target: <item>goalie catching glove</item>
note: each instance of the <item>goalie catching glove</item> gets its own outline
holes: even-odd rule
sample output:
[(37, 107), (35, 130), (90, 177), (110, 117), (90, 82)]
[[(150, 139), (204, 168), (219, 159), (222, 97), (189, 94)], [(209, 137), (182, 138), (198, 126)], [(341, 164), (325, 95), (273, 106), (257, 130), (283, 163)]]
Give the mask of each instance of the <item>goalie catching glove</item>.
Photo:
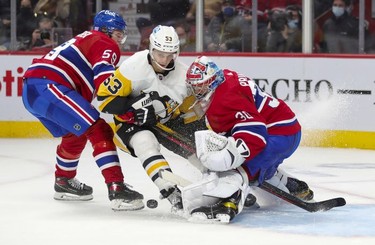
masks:
[(195, 132), (196, 153), (198, 158), (204, 166), (208, 169), (212, 171), (225, 171), (236, 168), (242, 165), (246, 158), (250, 156), (250, 151), (244, 141), (240, 139), (235, 140), (233, 137), (226, 137), (219, 135), (214, 132), (210, 130), (204, 130)]

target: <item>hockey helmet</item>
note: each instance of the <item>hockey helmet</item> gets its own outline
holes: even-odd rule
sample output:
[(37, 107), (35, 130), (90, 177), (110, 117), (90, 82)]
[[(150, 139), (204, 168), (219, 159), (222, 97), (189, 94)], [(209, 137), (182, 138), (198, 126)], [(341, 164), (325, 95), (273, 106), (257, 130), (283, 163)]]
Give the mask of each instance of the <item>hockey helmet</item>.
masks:
[(205, 56), (200, 56), (194, 61), (188, 69), (186, 75), (186, 81), (187, 85), (191, 88), (193, 94), (199, 99), (203, 98), (206, 94), (212, 91), (213, 92), (225, 79), (223, 71), (215, 64), (212, 60)]
[(115, 30), (123, 33), (124, 36), (122, 40), (121, 39), (121, 44), (124, 44), (128, 35), (126, 34), (127, 26), (125, 20), (117, 13), (113, 11), (109, 10), (103, 10), (99, 12), (98, 12), (94, 18), (94, 20), (93, 29), (107, 34), (111, 37), (112, 34)]
[(153, 30), (150, 36), (150, 51), (154, 50), (155, 49), (163, 52), (174, 53), (178, 53), (179, 51), (179, 38), (175, 30), (172, 26), (167, 26), (157, 25)]
[[(149, 37), (150, 43), (149, 47), (150, 55), (152, 59), (161, 69), (166, 70), (172, 70), (174, 67), (174, 62), (177, 58), (179, 54), (180, 45), (179, 38), (175, 30), (172, 26), (167, 26), (157, 25), (153, 30)], [(156, 61), (154, 53), (155, 49), (156, 50), (163, 53), (171, 54), (173, 61), (173, 66), (163, 67)]]

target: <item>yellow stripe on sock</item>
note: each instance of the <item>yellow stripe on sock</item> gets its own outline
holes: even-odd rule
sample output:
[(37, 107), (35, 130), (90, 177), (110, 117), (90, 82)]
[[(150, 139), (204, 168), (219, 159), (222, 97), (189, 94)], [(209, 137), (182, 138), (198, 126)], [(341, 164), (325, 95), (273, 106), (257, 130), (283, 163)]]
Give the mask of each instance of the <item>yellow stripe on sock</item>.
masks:
[(158, 162), (154, 164), (149, 168), (148, 168), (147, 172), (148, 176), (152, 176), (151, 175), (155, 170), (166, 166), (167, 167), (169, 168), (169, 164), (165, 161), (160, 161), (162, 162)]

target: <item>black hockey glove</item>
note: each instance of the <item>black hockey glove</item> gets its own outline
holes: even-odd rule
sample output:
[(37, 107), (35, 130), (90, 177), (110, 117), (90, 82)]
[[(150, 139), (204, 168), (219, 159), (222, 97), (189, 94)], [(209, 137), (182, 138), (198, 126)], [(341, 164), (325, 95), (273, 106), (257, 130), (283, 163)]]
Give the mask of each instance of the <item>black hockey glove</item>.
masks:
[(128, 100), (125, 106), (127, 112), (121, 115), (117, 115), (117, 117), (124, 121), (124, 122), (131, 123), (141, 126), (143, 125), (147, 126), (151, 126), (156, 125), (157, 121), (154, 108), (152, 104), (152, 100), (149, 93), (141, 93), (141, 94), (134, 98)]
[(145, 125), (143, 126), (151, 126), (156, 125), (157, 121), (154, 108), (151, 104), (150, 106), (140, 108), (133, 111), (134, 120), (134, 124), (135, 124), (139, 126)]

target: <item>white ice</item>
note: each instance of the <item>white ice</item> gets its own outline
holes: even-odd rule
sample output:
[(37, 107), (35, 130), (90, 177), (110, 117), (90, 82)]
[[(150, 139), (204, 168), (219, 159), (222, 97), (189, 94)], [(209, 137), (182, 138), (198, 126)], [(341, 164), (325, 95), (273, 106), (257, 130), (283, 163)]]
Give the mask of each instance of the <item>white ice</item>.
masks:
[[(283, 163), (284, 169), (308, 183), (315, 192), (315, 201), (336, 197), (344, 197), (348, 205), (323, 212), (309, 213), (297, 207), (266, 195), (260, 198), (262, 208), (255, 210), (245, 210), (229, 225), (191, 223), (170, 213), (170, 204), (165, 200), (159, 200), (159, 206), (155, 209), (146, 209), (129, 212), (113, 212), (110, 208), (104, 181), (91, 155), (91, 146), (88, 145), (82, 156), (78, 170), (78, 179), (94, 187), (94, 200), (86, 202), (62, 202), (53, 200), (54, 166), (55, 150), (59, 141), (55, 139), (0, 139), (0, 245), (34, 245), (47, 244), (60, 245), (79, 244), (96, 245), (113, 244), (192, 245), (196, 244), (229, 245), (245, 244), (249, 245), (318, 244), (342, 245), (351, 244), (375, 244), (375, 151), (354, 149), (337, 149), (300, 147), (295, 154)], [(158, 199), (159, 195), (156, 188), (147, 177), (138, 160), (120, 151), (125, 181), (144, 194), (145, 199)], [(193, 180), (197, 175), (196, 171), (183, 159), (164, 149), (165, 154), (175, 172)]]

